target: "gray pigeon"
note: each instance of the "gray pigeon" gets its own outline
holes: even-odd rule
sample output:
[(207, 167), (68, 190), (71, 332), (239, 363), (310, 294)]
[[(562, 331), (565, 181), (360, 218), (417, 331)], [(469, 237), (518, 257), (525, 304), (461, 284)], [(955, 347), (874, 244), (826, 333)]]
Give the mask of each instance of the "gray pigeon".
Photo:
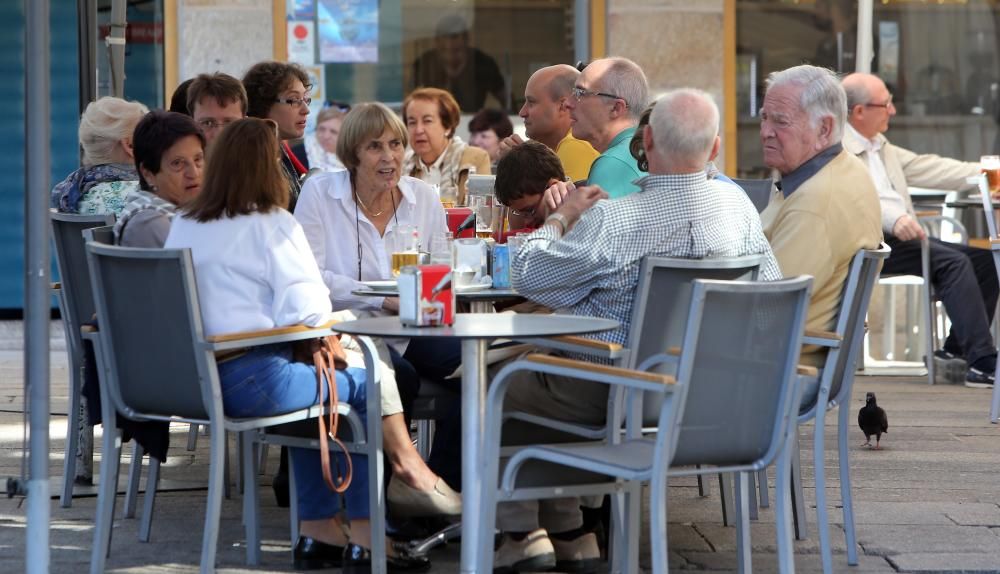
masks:
[(871, 434), (876, 436), (876, 444), (873, 449), (880, 449), (879, 442), (882, 434), (888, 432), (888, 422), (886, 412), (876, 404), (876, 395), (869, 391), (866, 395), (866, 405), (859, 410), (858, 417), (858, 423), (866, 437), (866, 441), (862, 446), (871, 446), (870, 441)]

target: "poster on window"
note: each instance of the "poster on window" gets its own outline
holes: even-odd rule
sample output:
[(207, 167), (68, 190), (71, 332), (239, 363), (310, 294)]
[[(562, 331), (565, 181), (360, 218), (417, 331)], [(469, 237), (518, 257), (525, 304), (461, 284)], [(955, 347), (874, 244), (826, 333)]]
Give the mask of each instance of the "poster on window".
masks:
[(319, 0), (317, 6), (317, 21), (319, 29), (320, 60), (325, 63), (373, 63), (378, 61), (378, 0)]
[(899, 57), (900, 43), (899, 26), (897, 22), (889, 21), (879, 22), (878, 34), (879, 38), (878, 73), (884, 82), (891, 85), (897, 84), (899, 72)]
[(312, 21), (315, 17), (315, 0), (286, 0), (286, 14), (288, 20), (305, 20)]

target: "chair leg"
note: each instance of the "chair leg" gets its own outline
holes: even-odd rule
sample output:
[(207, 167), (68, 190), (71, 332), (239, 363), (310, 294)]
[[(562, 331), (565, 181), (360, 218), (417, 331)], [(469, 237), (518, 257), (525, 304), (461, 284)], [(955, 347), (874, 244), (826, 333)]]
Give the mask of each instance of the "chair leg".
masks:
[(77, 466), (77, 458), (79, 435), (79, 428), (81, 424), (81, 388), (80, 379), (82, 370), (75, 353), (69, 351), (70, 364), (70, 373), (69, 404), (67, 414), (67, 425), (63, 477), (63, 488), (60, 500), (60, 507), (65, 508), (71, 507), (73, 488), (75, 481)]
[[(991, 423), (997, 424), (1000, 419), (1000, 388), (995, 383), (992, 393), (990, 417)], [(995, 378), (1000, 376), (1000, 363), (998, 363), (995, 373)]]
[(130, 466), (125, 498), (123, 513), (123, 518), (134, 518), (135, 514), (142, 469), (142, 460), (145, 453), (144, 449), (137, 441), (133, 439), (132, 458)]
[(139, 540), (143, 542), (149, 542), (153, 517), (155, 501), (160, 475), (160, 460), (150, 455), (149, 459), (146, 488), (144, 499), (143, 515), (140, 527)]
[(247, 566), (257, 566), (260, 561), (260, 540), (258, 524), (257, 474), (255, 466), (255, 458), (253, 454), (253, 431), (238, 433), (238, 442), (241, 447), (242, 468), (237, 472), (243, 476), (243, 502), (246, 539)]
[(820, 546), (821, 561), (824, 574), (832, 574), (832, 557), (829, 528), (828, 512), (826, 502), (825, 479), (825, 442), (824, 438), (825, 408), (819, 408), (814, 423), (814, 461), (816, 509), (817, 517), (817, 527)]
[(795, 540), (805, 540), (808, 536), (807, 521), (802, 482), (801, 463), (797, 425), (790, 440), (788, 457), (790, 461), (791, 499), (791, 509), (794, 519)]
[(222, 494), (224, 487), (225, 457), (227, 434), (224, 428), (216, 428), (210, 435), (210, 462), (208, 492), (206, 508), (200, 569), (201, 574), (214, 574), (222, 499)]
[[(697, 478), (697, 483), (698, 493), (699, 497), (704, 497), (708, 496), (704, 481), (704, 475), (698, 473)], [(701, 465), (696, 465), (696, 468), (701, 468)]]
[(111, 535), (114, 517), (114, 506), (117, 484), (116, 477), (118, 472), (121, 437), (118, 429), (108, 426), (104, 431), (102, 442), (102, 454), (100, 466), (100, 477), (98, 487), (98, 495), (93, 544), (91, 553), (90, 574), (104, 574), (106, 561), (110, 548)]
[(196, 450), (198, 434), (199, 432), (199, 424), (191, 424), (189, 429), (187, 442), (186, 449), (188, 451), (192, 451)]
[(776, 468), (775, 497), (775, 512), (777, 544), (777, 555), (780, 574), (794, 574), (794, 552), (792, 506), (793, 501), (791, 484), (794, 474), (792, 470), (792, 462), (796, 457), (798, 446), (796, 439), (798, 432), (795, 424), (790, 431), (790, 436), (778, 457)]
[(752, 560), (750, 536), (750, 507), (749, 503), (750, 493), (749, 483), (750, 473), (738, 472), (735, 473), (736, 522), (736, 548), (738, 563), (738, 573), (743, 574), (749, 574), (752, 570)]
[(932, 294), (932, 289), (929, 259), (929, 252), (925, 240), (922, 249), (922, 274), (924, 282), (921, 288), (921, 305), (925, 323), (926, 359), (928, 377), (928, 381), (931, 385), (935, 384), (935, 365), (933, 353), (935, 344), (934, 329), (934, 314), (933, 310), (934, 300)]
[(266, 472), (267, 460), (269, 449), (268, 450), (269, 445), (265, 443), (261, 444), (258, 444), (258, 473), (262, 476), (266, 476)]
[[(668, 481), (665, 474), (661, 476), (655, 474), (650, 484), (650, 533), (653, 574), (668, 574), (669, 570), (668, 557), (669, 553), (667, 519)], [(701, 475), (697, 475), (700, 483)]]
[(218, 433), (223, 435), (222, 443), (223, 451), (222, 457), (224, 461), (222, 470), (223, 474), (223, 491), (225, 499), (227, 500), (231, 499), (231, 484), (230, 461), (230, 453), (228, 436), (228, 432), (222, 429), (217, 429)]
[(424, 460), (429, 459), (431, 440), (431, 420), (419, 420), (417, 423), (417, 441), (416, 448), (420, 457)]
[(290, 526), (291, 540), (293, 549), (299, 537), (299, 525), (298, 508), (297, 504), (298, 498), (294, 465), (288, 464), (289, 497), (290, 501), (289, 508)]
[(236, 437), (236, 471), (235, 483), (236, 485), (237, 493), (241, 495), (244, 494), (244, 479), (242, 470), (244, 462), (243, 457), (246, 454), (243, 447), (244, 440), (247, 438), (244, 432), (235, 433)]
[[(756, 473), (752, 472), (748, 472), (745, 477), (745, 481), (747, 484), (748, 495), (747, 503), (749, 520), (754, 521), (758, 520), (758, 511), (756, 489)], [(737, 496), (737, 508), (739, 507), (740, 501)], [(737, 486), (737, 495), (738, 493), (739, 486)]]
[(850, 480), (848, 431), (850, 411), (847, 407), (847, 403), (840, 403), (839, 408), (838, 441), (838, 458), (840, 477), (840, 484), (847, 555), (847, 563), (853, 566), (858, 564), (857, 547)]
[(721, 473), (718, 475), (719, 479), (720, 495), (724, 526), (734, 526), (735, 508), (733, 498), (733, 478), (731, 473)]
[(767, 468), (763, 468), (757, 472), (757, 476), (759, 496), (759, 504), (760, 508), (768, 508), (770, 505), (768, 483), (768, 479)]

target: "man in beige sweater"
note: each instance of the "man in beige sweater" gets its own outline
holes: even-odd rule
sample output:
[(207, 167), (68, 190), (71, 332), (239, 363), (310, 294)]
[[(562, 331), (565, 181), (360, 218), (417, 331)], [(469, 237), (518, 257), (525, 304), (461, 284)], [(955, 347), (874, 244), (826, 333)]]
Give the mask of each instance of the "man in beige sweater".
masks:
[[(824, 68), (802, 65), (771, 74), (767, 80), (767, 88), (761, 112), (760, 135), (766, 164), (781, 175), (768, 206), (761, 215), (764, 231), (785, 277), (806, 274), (814, 276), (813, 292), (807, 318), (808, 329), (832, 330), (839, 310), (843, 286), (851, 260), (859, 249), (876, 249), (882, 240), (878, 195), (864, 164), (843, 148), (841, 141), (846, 115), (846, 95), (834, 73)], [(802, 362), (821, 365), (824, 357), (816, 348), (804, 348)]]
[[(921, 242), (927, 235), (917, 221), (908, 189), (909, 185), (943, 189), (963, 189), (972, 187), (966, 181), (968, 177), (980, 175), (979, 163), (959, 161), (930, 154), (918, 154), (892, 144), (884, 135), (895, 112), (891, 94), (881, 79), (874, 75), (857, 73), (846, 76), (843, 81), (848, 103), (848, 122), (843, 141), (844, 148), (864, 162), (870, 173), (880, 198), (882, 213), (882, 228), (892, 252), (882, 269), (883, 273), (921, 275)], [(988, 388), (993, 386), (997, 355), (990, 328), (998, 297), (998, 282), (991, 251), (932, 239), (929, 243), (931, 282), (937, 295), (943, 303), (952, 322), (952, 329), (942, 349), (935, 351), (934, 357), (955, 369), (969, 387)]]

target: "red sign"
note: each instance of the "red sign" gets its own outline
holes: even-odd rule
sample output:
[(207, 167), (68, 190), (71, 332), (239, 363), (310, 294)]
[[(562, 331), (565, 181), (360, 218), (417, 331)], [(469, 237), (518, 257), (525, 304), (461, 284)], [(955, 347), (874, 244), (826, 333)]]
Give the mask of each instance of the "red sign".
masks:
[[(127, 24), (125, 36), (127, 44), (163, 44), (163, 27), (161, 22), (136, 22)], [(110, 33), (110, 25), (102, 25), (99, 30), (100, 39), (106, 38)]]

